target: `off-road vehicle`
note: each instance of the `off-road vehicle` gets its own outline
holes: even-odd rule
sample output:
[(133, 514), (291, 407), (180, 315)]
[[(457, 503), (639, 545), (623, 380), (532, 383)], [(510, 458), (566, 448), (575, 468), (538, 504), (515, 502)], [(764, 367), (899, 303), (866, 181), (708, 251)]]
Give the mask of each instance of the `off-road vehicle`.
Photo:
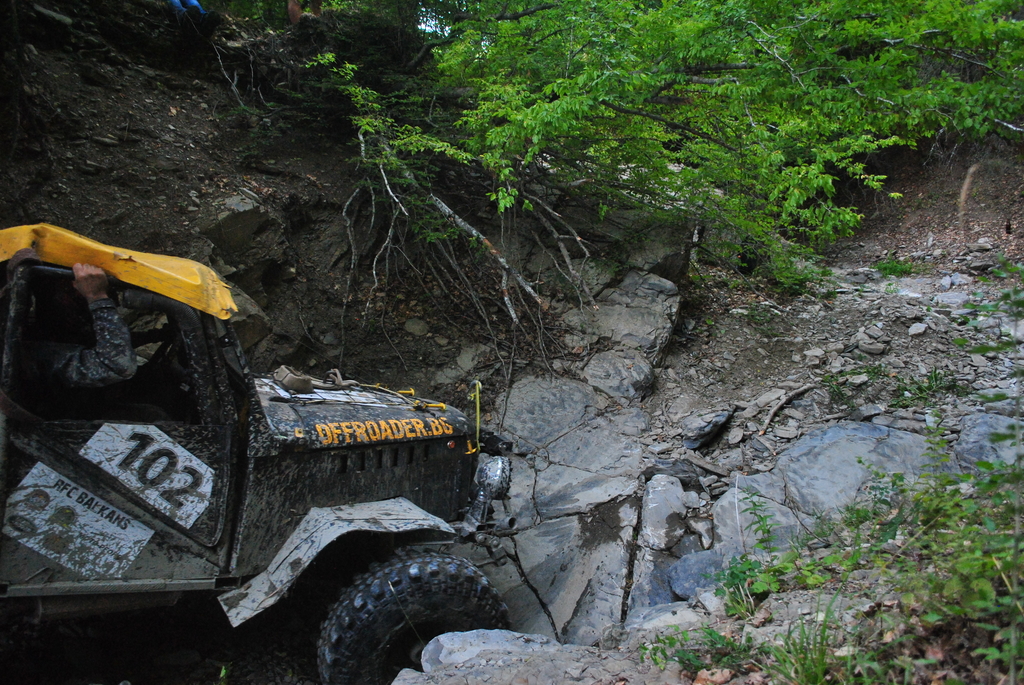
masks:
[[(320, 675), (325, 683), (386, 683), (404, 666), (416, 664), (423, 641), (445, 631), (505, 626), (508, 609), (482, 573), (463, 558), (430, 550), (429, 542), (477, 531), (488, 517), (491, 499), (508, 490), (509, 467), (498, 436), (480, 437), (477, 427), (456, 409), (404, 394), (344, 381), (313, 383), (306, 377), (262, 377), (251, 374), (229, 319), (235, 307), (228, 287), (209, 269), (193, 261), (108, 247), (59, 228), (42, 224), (0, 230), (0, 260), (8, 260), (20, 249), (33, 247), (40, 260), (15, 261), (3, 290), (0, 440), (0, 617), (29, 613), (36, 619), (76, 616), (173, 603), (183, 592), (214, 592), (232, 624), (236, 626), (275, 604), (308, 578), (336, 586), (318, 645)], [(70, 265), (91, 262), (110, 274), (123, 318), (129, 325), (140, 366), (132, 379), (101, 388), (55, 388), (25, 374), (27, 356), (41, 344), (95, 344), (84, 299), (74, 300)], [(481, 445), (495, 457), (482, 459)]]

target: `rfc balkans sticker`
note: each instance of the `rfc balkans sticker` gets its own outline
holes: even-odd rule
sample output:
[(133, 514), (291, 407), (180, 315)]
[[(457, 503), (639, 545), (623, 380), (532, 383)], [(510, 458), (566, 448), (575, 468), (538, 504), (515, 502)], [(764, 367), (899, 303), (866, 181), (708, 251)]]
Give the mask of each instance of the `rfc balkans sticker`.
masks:
[(120, 577), (127, 573), (155, 531), (41, 463), (37, 463), (10, 495), (7, 503), (3, 533), (33, 550), (87, 578), (103, 578)]

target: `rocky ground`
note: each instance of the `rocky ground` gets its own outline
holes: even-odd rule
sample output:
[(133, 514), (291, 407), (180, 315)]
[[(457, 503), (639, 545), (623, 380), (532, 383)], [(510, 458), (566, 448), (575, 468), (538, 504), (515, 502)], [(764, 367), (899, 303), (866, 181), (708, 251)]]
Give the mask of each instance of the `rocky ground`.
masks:
[[(953, 340), (981, 342), (1016, 333), (1014, 323), (996, 316), (979, 317), (967, 306), (992, 300), (1004, 281), (983, 282), (1000, 255), (1021, 257), (1022, 173), (1013, 150), (1001, 145), (933, 149), (882, 160), (903, 200), (854, 197), (866, 216), (863, 231), (827, 251), (835, 276), (814, 294), (793, 299), (769, 294), (758, 283), (698, 262), (699, 280), (682, 290), (645, 272), (658, 260), (657, 247), (624, 254), (622, 271), (590, 273), (598, 310), (556, 301), (559, 352), (544, 358), (514, 359), (505, 345), (458, 317), (457, 287), (393, 277), (391, 296), (379, 297), (369, 270), (350, 280), (345, 265), (378, 249), (349, 234), (344, 213), (362, 176), (349, 138), (268, 111), (241, 108), (232, 60), (269, 42), (300, 52), (315, 27), (307, 21), (281, 35), (262, 36), (240, 24), (229, 24), (213, 49), (185, 55), (177, 48), (160, 3), (133, 0), (135, 11), (115, 21), (92, 8), (52, 2), (46, 7), (73, 24), (35, 9), (26, 29), (26, 95), (42, 116), (36, 135), (6, 169), (0, 196), (0, 224), (51, 222), (122, 246), (190, 257), (212, 265), (244, 293), (241, 327), (260, 371), (284, 362), (312, 370), (341, 365), (346, 377), (408, 385), (461, 404), (468, 379), (485, 378), (493, 401), (487, 419), (516, 438), (515, 487), (507, 511), (518, 519), (518, 536), (496, 540), (490, 553), (467, 548), (506, 596), (514, 623), (548, 659), (514, 656), (515, 643), (461, 665), (440, 661), (429, 676), (407, 675), (399, 682), (600, 683), (761, 681), (758, 673), (681, 674), (639, 663), (638, 647), (666, 625), (713, 626), (734, 636), (755, 630), (767, 640), (817, 611), (816, 597), (776, 597), (760, 624), (727, 622), (699, 574), (745, 543), (735, 517), (739, 487), (759, 492), (795, 530), (823, 501), (792, 502), (777, 493), (799, 477), (810, 483), (820, 465), (800, 458), (829, 431), (856, 425), (852, 440), (906, 446), (912, 463), (938, 410), (938, 431), (952, 444), (974, 445), (1001, 408), (978, 400), (979, 390), (1015, 390), (1006, 357), (973, 354)], [(283, 606), (233, 631), (216, 606), (195, 600), (170, 609), (32, 627), (0, 635), (3, 672), (18, 683), (240, 683), (288, 685), (316, 682), (316, 624), (306, 606)], [(867, 577), (846, 612), (851, 623), (893, 608)], [(503, 241), (495, 225), (494, 241), (539, 282), (551, 264), (531, 246)], [(834, 454), (828, 475), (845, 462), (850, 498), (864, 482), (850, 450)], [(902, 259), (914, 273), (888, 278), (878, 268)], [(149, 52), (116, 39), (148, 39)], [(974, 447), (961, 450), (963, 463), (979, 459)], [(580, 646), (555, 651), (553, 638)]]

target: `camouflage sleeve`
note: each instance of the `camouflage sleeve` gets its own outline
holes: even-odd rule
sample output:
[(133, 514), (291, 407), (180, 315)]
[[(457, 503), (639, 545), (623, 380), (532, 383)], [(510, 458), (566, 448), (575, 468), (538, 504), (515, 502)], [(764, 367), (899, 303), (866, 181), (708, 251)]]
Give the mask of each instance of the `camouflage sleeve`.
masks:
[(129, 379), (134, 375), (137, 367), (136, 355), (131, 343), (130, 331), (117, 312), (116, 307), (110, 299), (106, 298), (89, 303), (89, 308), (93, 318), (96, 345), (90, 349), (76, 348), (65, 356), (54, 371), (57, 380), (70, 387), (101, 387)]

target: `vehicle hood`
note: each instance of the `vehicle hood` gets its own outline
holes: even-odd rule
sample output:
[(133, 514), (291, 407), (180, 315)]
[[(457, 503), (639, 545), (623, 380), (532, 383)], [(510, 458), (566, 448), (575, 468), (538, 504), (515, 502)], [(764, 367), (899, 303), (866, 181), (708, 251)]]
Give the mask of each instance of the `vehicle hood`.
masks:
[(300, 443), (304, 448), (321, 449), (334, 449), (347, 446), (369, 446), (448, 437), (469, 436), (473, 425), (463, 413), (449, 406), (371, 386), (361, 386), (339, 390), (315, 390), (307, 395), (289, 391), (270, 378), (258, 377), (255, 381), (257, 394), (273, 435), (280, 440)]

